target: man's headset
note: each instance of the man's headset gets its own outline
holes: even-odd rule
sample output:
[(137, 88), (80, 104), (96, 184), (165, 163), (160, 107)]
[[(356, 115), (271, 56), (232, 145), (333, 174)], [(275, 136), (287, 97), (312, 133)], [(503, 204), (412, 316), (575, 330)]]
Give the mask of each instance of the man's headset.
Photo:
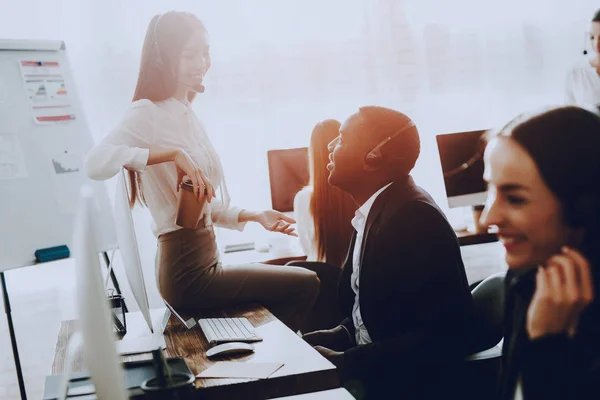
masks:
[[(154, 37), (154, 42), (156, 57), (156, 63), (159, 68), (161, 68), (164, 66), (161, 52), (159, 44), (158, 28), (160, 21), (164, 15), (168, 13), (167, 11), (166, 13), (160, 14), (156, 20), (153, 31)], [(198, 93), (204, 93), (206, 87), (202, 84), (192, 85), (192, 89)]]
[[(390, 136), (385, 139), (365, 155), (364, 162), (367, 166), (375, 168), (380, 166), (384, 162), (384, 157), (381, 151), (382, 147), (402, 133), (415, 126), (414, 122), (411, 119), (409, 122)], [(407, 157), (394, 157), (394, 159), (399, 160), (405, 159)]]

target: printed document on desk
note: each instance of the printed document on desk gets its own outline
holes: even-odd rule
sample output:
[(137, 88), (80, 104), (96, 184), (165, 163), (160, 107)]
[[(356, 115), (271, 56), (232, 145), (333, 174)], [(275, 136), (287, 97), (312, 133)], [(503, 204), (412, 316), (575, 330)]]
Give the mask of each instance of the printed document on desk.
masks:
[(218, 362), (207, 369), (196, 375), (199, 378), (244, 378), (267, 379), (284, 365), (283, 363), (258, 363), (246, 362), (224, 361), (222, 362)]

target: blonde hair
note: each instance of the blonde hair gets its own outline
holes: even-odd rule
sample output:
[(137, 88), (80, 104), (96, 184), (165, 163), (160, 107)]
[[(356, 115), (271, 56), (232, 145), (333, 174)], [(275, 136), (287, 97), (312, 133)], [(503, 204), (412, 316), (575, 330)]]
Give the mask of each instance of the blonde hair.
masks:
[(353, 233), (351, 222), (356, 209), (356, 205), (350, 195), (338, 188), (331, 186), (328, 182), (329, 172), (326, 167), (329, 162), (329, 151), (326, 146), (339, 135), (340, 122), (330, 119), (317, 124), (312, 131), (309, 153), (310, 183), (312, 187), (312, 193), (310, 201), (310, 212), (313, 218), (315, 230), (315, 238), (318, 261), (342, 267)]

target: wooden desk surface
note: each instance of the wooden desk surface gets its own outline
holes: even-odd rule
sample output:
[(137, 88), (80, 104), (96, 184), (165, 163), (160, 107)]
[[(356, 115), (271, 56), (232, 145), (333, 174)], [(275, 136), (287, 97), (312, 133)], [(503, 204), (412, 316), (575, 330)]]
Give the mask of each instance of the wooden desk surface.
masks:
[[(203, 399), (216, 399), (233, 398), (256, 399), (279, 397), (326, 390), (339, 387), (339, 380), (335, 366), (328, 361), (272, 315), (266, 308), (259, 306), (240, 306), (226, 311), (200, 312), (192, 315), (196, 318), (207, 317), (246, 317), (255, 327), (264, 340), (254, 344), (256, 350), (248, 356), (222, 357), (217, 360), (207, 360), (205, 353), (209, 346), (199, 327), (187, 330), (172, 317), (165, 332), (165, 338), (167, 345), (165, 352), (167, 357), (182, 356), (194, 374), (200, 373), (218, 361), (230, 360), (260, 362), (283, 362), (284, 366), (266, 380), (246, 379), (197, 378), (195, 383), (198, 395)], [(63, 321), (60, 330), (52, 370), (53, 374), (63, 373), (68, 340), (75, 329), (75, 321)], [(139, 318), (131, 318), (127, 320), (128, 334), (136, 331), (139, 324), (144, 322)], [(123, 361), (150, 359), (149, 353), (123, 357)], [(83, 370), (83, 361), (79, 358), (73, 366), (75, 371)]]

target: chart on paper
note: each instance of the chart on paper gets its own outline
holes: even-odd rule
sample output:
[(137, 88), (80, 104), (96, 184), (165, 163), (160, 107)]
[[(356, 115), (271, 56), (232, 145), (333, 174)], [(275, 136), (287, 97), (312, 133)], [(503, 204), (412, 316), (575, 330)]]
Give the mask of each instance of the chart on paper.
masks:
[(54, 168), (55, 174), (62, 174), (76, 172), (80, 171), (83, 161), (83, 156), (80, 154), (75, 154), (65, 151), (63, 153), (52, 155), (52, 161)]
[(68, 92), (64, 79), (60, 63), (51, 61), (40, 61), (22, 60), (20, 63), (21, 73), (26, 94), (30, 102), (31, 112), (35, 123), (43, 125), (66, 123), (75, 119), (76, 117), (69, 99)]

